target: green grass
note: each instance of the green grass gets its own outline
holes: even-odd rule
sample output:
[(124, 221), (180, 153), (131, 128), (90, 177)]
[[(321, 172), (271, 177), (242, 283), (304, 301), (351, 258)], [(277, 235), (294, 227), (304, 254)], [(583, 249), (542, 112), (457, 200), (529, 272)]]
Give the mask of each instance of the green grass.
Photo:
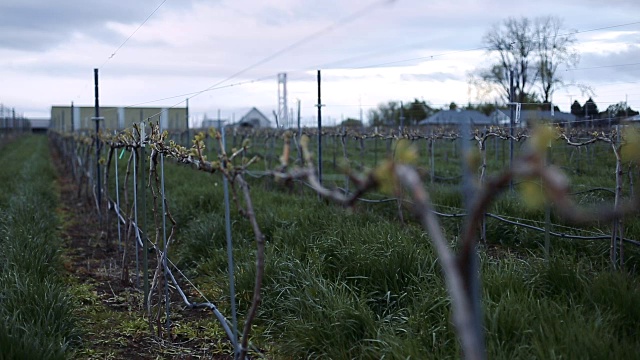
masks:
[[(396, 204), (359, 205), (353, 212), (317, 200), (317, 196), (299, 188), (287, 190), (269, 180), (250, 180), (258, 222), (266, 237), (267, 248), (263, 298), (252, 340), (275, 358), (387, 359), (459, 359), (459, 348), (451, 322), (449, 300), (429, 238), (411, 219), (405, 224), (398, 222)], [(487, 223), (488, 252), (481, 251), (482, 279), (487, 351), (490, 358), (558, 358), (569, 359), (636, 358), (640, 352), (639, 311), (640, 290), (638, 249), (626, 246), (626, 271), (611, 271), (608, 261), (608, 241), (552, 240), (550, 261), (543, 259), (544, 234), (489, 219)], [(177, 237), (170, 254), (207, 293), (217, 300), (223, 312), (229, 315), (227, 262), (221, 177), (196, 172), (188, 168), (167, 163), (166, 184), (169, 207), (179, 225)], [(552, 150), (552, 162), (566, 168), (574, 190), (592, 187), (613, 187), (612, 154), (603, 143), (587, 154), (584, 150), (571, 155), (572, 149), (559, 145)], [(249, 223), (234, 211), (232, 217), (237, 298), (241, 319), (249, 307), (255, 273), (255, 243)], [(506, 193), (488, 210), (493, 213), (544, 222), (544, 211), (525, 206), (517, 194)], [(448, 213), (459, 212), (463, 202), (457, 184), (438, 183), (426, 185), (438, 209)], [(437, 175), (448, 177), (460, 174), (459, 150), (451, 141), (439, 140), (435, 155)], [(488, 172), (494, 175), (508, 163), (508, 142), (487, 145)], [(373, 166), (373, 159), (382, 160), (387, 146), (381, 139), (377, 145), (368, 140), (363, 158), (366, 166)], [(640, 218), (628, 216), (625, 220), (626, 237), (640, 240)], [(338, 160), (343, 150), (329, 138), (324, 155), (326, 169), (332, 169), (334, 151)], [(460, 231), (460, 219), (441, 219), (445, 233), (452, 243)], [(586, 205), (612, 200), (607, 193), (576, 195), (576, 202)], [(361, 160), (357, 141), (349, 140), (349, 158), (358, 165)], [(418, 142), (421, 166), (429, 166), (425, 140)], [(608, 232), (609, 224), (588, 225), (587, 230)], [(553, 223), (564, 224), (556, 215), (552, 214)]]
[(73, 313), (74, 302), (61, 276), (60, 241), (57, 230), (59, 224), (56, 215), (57, 200), (54, 189), (54, 173), (48, 153), (46, 137), (41, 136), (25, 136), (0, 151), (0, 166), (3, 170), (0, 176), (0, 183), (3, 190), (0, 201), (0, 359), (64, 359), (70, 355), (70, 346), (78, 337)]

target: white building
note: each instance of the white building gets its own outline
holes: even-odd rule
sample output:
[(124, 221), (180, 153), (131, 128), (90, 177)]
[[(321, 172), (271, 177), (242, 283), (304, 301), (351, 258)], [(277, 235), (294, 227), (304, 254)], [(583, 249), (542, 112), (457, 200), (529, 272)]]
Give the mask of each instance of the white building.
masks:
[(241, 127), (262, 128), (267, 127), (271, 127), (271, 121), (261, 112), (256, 108), (254, 107), (249, 110), (249, 112), (242, 117), (235, 125)]

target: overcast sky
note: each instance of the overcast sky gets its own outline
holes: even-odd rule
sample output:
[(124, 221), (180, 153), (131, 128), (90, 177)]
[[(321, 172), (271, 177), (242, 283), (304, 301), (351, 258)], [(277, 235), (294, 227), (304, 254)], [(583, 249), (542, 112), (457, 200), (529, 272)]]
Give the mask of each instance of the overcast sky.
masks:
[[(322, 69), (322, 88), (323, 114), (338, 122), (341, 117), (359, 117), (361, 107), (366, 117), (367, 110), (389, 100), (423, 99), (435, 107), (442, 107), (452, 101), (461, 104), (480, 101), (468, 83), (468, 75), (476, 69), (490, 65), (490, 56), (483, 49), (482, 38), (491, 25), (508, 17), (555, 15), (562, 18), (567, 29), (576, 31), (581, 60), (576, 69), (562, 72), (565, 81), (590, 85), (595, 92), (595, 100), (601, 110), (628, 97), (629, 104), (637, 110), (640, 104), (640, 0), (577, 0), (521, 2), (494, 0), (407, 0), (385, 1), (363, 0), (229, 0), (209, 1), (167, 0), (134, 35), (136, 28), (161, 4), (163, 0), (0, 0), (0, 102), (29, 117), (48, 117), (51, 105), (93, 105), (93, 68), (100, 68), (100, 103), (106, 106), (126, 106), (150, 102), (148, 106), (183, 106), (188, 94), (214, 87), (189, 99), (192, 122), (199, 122), (205, 113), (215, 119), (219, 108), (222, 118), (240, 117), (253, 105), (268, 115), (278, 108), (277, 73), (288, 73), (289, 106), (294, 107), (297, 98), (301, 101), (303, 118), (309, 122), (316, 113), (316, 69)], [(557, 90), (553, 100), (567, 112), (571, 99), (587, 100), (577, 87)], [(630, 23), (634, 24), (593, 31), (586, 31)]]

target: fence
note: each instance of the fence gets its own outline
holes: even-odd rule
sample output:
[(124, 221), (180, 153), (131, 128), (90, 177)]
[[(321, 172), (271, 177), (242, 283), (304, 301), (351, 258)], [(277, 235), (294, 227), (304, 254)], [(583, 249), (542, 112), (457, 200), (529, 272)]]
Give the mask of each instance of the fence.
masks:
[[(182, 301), (190, 308), (209, 308), (222, 325), (238, 357), (243, 359), (249, 349), (249, 334), (261, 297), (261, 285), (264, 274), (264, 237), (256, 220), (246, 176), (271, 178), (303, 183), (321, 196), (348, 207), (356, 202), (397, 202), (400, 216), (403, 202), (408, 204), (413, 214), (430, 234), (443, 269), (453, 308), (454, 320), (464, 353), (471, 358), (481, 358), (484, 351), (475, 246), (479, 228), (481, 240), (487, 240), (484, 231), (487, 218), (546, 233), (545, 249), (549, 252), (549, 236), (586, 240), (611, 239), (611, 262), (615, 266), (623, 266), (623, 243), (640, 245), (639, 241), (624, 238), (621, 216), (638, 208), (638, 199), (633, 192), (633, 172), (637, 170), (637, 156), (623, 159), (624, 148), (637, 148), (637, 134), (629, 131), (622, 136), (618, 130), (593, 133), (583, 131), (565, 132), (541, 128), (533, 132), (522, 130), (512, 136), (505, 128), (461, 129), (373, 129), (369, 131), (342, 129), (301, 129), (297, 132), (268, 129), (256, 130), (228, 129), (197, 134), (190, 148), (180, 145), (154, 123), (141, 123), (120, 133), (89, 137), (77, 134), (50, 133), (52, 142), (66, 160), (66, 165), (78, 186), (78, 195), (94, 201), (102, 226), (108, 227), (113, 212), (117, 223), (118, 244), (124, 252), (130, 246), (135, 248), (137, 287), (142, 276), (147, 315), (156, 319), (156, 333), (167, 335), (171, 332), (169, 284), (173, 283)], [(164, 177), (164, 157), (202, 171), (219, 174), (223, 179), (229, 274), (231, 314), (228, 318), (196, 288), (205, 301), (196, 303), (188, 297), (173, 272), (178, 273), (190, 286), (194, 285), (167, 256), (175, 234), (176, 223), (166, 200)], [(614, 193), (614, 208), (593, 213), (581, 211), (573, 202), (564, 176), (558, 168), (548, 164), (548, 146), (554, 141), (579, 149), (593, 147), (588, 156), (597, 157), (595, 144), (606, 144), (614, 154), (616, 174)], [(581, 229), (564, 227), (564, 232), (551, 230), (561, 225), (551, 224), (548, 209), (543, 228), (529, 224), (523, 220), (487, 212), (488, 206), (501, 190), (514, 186), (514, 179), (539, 181), (561, 216), (578, 221), (612, 221), (612, 233), (575, 234)], [(256, 240), (256, 275), (252, 303), (241, 332), (238, 327), (235, 305), (232, 246), (229, 216), (232, 200), (251, 226)], [(436, 212), (420, 177), (427, 177), (431, 183), (462, 179), (465, 195), (477, 191), (466, 199), (465, 209), (457, 208), (455, 213)], [(529, 143), (528, 147), (515, 150), (519, 159), (497, 176), (487, 177), (487, 146), (489, 139), (494, 139), (495, 150), (505, 143)], [(452, 253), (435, 217), (465, 217), (458, 255)], [(461, 159), (460, 167), (467, 170), (453, 176), (441, 176), (436, 173), (436, 157), (440, 159)], [(328, 142), (333, 147), (325, 148), (325, 162), (314, 164), (311, 149)], [(630, 200), (623, 202), (622, 165), (628, 166)], [(147, 187), (152, 196), (153, 230), (149, 231), (146, 226)], [(363, 195), (377, 188), (385, 190), (393, 196), (380, 200), (369, 200)], [(418, 148), (427, 154), (428, 176), (414, 165), (418, 160)], [(120, 183), (119, 164), (127, 153), (124, 181)], [(344, 188), (324, 186), (331, 181), (344, 181)], [(341, 170), (341, 174), (325, 174), (326, 165)], [(470, 142), (476, 145), (477, 156), (474, 160), (468, 147)], [(128, 231), (134, 232), (133, 244), (126, 242)], [(475, 162), (478, 177), (472, 177), (471, 165)], [(147, 259), (148, 249), (156, 253), (155, 259)], [(163, 333), (160, 321), (162, 315), (166, 316)], [(263, 162), (265, 170), (253, 170)], [(467, 268), (459, 268), (457, 263), (470, 264)], [(250, 143), (262, 148), (259, 154)], [(505, 153), (502, 158), (504, 164), (509, 162)], [(227, 152), (229, 138), (233, 149)], [(444, 164), (445, 171), (453, 166)], [(155, 271), (150, 272), (155, 260)], [(213, 154), (215, 160), (206, 160)]]
[(25, 118), (21, 115), (17, 114), (15, 108), (8, 108), (1, 104), (0, 105), (0, 145), (9, 141), (17, 136), (31, 131), (31, 125), (28, 119)]

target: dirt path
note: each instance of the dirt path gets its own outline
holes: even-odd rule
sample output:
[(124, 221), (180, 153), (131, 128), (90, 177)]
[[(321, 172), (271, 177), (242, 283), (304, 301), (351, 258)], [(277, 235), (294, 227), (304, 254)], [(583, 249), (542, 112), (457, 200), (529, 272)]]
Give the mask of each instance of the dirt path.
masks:
[[(135, 259), (131, 250), (126, 259), (118, 249), (116, 224), (111, 215), (112, 237), (107, 244), (106, 232), (100, 230), (98, 218), (94, 207), (86, 201), (77, 197), (78, 189), (69, 173), (61, 164), (58, 154), (53, 150), (52, 155), (57, 170), (60, 199), (59, 215), (62, 220), (61, 232), (64, 240), (63, 258), (65, 268), (69, 274), (69, 283), (78, 301), (77, 313), (83, 333), (82, 344), (73, 357), (81, 359), (231, 359), (231, 347), (223, 331), (210, 312), (203, 310), (191, 310), (181, 305), (177, 294), (173, 294), (171, 339), (161, 339), (150, 334), (149, 327), (142, 304), (143, 293), (135, 286)], [(153, 253), (148, 259), (156, 259)]]

